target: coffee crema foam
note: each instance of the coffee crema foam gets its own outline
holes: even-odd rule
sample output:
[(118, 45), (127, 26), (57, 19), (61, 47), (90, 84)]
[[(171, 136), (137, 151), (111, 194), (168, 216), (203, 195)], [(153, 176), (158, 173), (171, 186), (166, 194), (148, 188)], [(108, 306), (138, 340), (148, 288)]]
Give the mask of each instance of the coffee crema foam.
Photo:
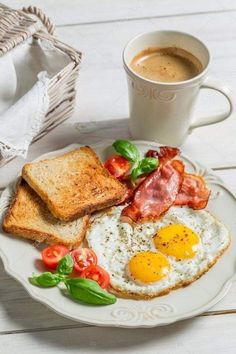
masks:
[(199, 59), (187, 51), (183, 49), (176, 47), (165, 47), (159, 48), (155, 47), (151, 47), (143, 50), (136, 55), (132, 60), (130, 64), (130, 68), (136, 73), (144, 78), (154, 81), (161, 82), (176, 82), (185, 81), (190, 79), (198, 75), (203, 69), (203, 67)]

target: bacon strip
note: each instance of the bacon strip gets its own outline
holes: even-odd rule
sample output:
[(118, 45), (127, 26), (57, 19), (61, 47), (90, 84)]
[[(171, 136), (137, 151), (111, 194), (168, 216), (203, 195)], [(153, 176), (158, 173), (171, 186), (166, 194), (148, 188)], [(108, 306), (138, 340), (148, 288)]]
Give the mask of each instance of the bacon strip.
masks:
[[(167, 161), (172, 159), (178, 155), (179, 155), (180, 151), (178, 148), (171, 147), (165, 146), (161, 146), (159, 152), (156, 150), (148, 150), (148, 152), (144, 155), (147, 157), (152, 157), (159, 158), (160, 165), (161, 164), (168, 162)], [(135, 183), (135, 187), (130, 181), (130, 176), (125, 176), (128, 178), (124, 178), (121, 182), (125, 184), (127, 188), (127, 192), (125, 197), (122, 203), (120, 204), (124, 204), (132, 201), (134, 195), (136, 190), (141, 183), (146, 179), (146, 176), (139, 176)]]
[(135, 222), (143, 220), (151, 220), (160, 217), (163, 213), (167, 211), (174, 202), (182, 184), (184, 170), (184, 166), (182, 162), (178, 160), (173, 160), (165, 163), (161, 163), (157, 170), (151, 173), (140, 185), (136, 190), (134, 196), (132, 203), (122, 210), (122, 217), (128, 218)]
[(132, 202), (133, 198), (134, 195), (136, 190), (139, 186), (147, 177), (148, 176), (142, 176), (138, 177), (135, 183), (135, 185), (132, 184), (130, 180), (130, 176), (128, 176), (128, 178), (122, 180), (122, 182), (126, 187), (126, 194), (123, 200), (120, 204), (121, 205)]
[(177, 148), (166, 146), (161, 146), (159, 150), (159, 152), (156, 150), (148, 150), (145, 156), (148, 157), (154, 157), (159, 158), (160, 162), (163, 163), (174, 158), (178, 155), (180, 154), (180, 150)]
[(184, 173), (184, 177), (182, 185), (179, 193), (177, 196), (174, 204), (177, 205), (186, 205), (194, 209), (202, 209), (206, 207), (210, 195), (210, 191), (208, 190), (202, 177), (192, 174)]

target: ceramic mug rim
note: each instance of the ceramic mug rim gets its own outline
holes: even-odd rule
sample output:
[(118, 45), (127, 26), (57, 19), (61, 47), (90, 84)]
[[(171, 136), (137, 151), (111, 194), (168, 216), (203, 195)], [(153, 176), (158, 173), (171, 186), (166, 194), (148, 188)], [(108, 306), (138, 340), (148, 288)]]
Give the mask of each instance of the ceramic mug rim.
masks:
[[(211, 60), (210, 52), (209, 51), (206, 45), (198, 38), (188, 33), (180, 31), (168, 30), (155, 30), (157, 31), (153, 31), (143, 32), (130, 39), (126, 44), (123, 51), (122, 55), (124, 68), (129, 75), (134, 76), (134, 77), (139, 79), (145, 83), (150, 83), (150, 84), (166, 86), (171, 87), (176, 87), (194, 83), (203, 77), (204, 77), (208, 70)], [(190, 79), (182, 81), (174, 82), (168, 82), (156, 81), (149, 79), (143, 77), (132, 70), (126, 60), (126, 55), (130, 45), (135, 41), (141, 37), (145, 35), (152, 34), (162, 34), (160, 33), (170, 34), (174, 34), (183, 35), (191, 38), (198, 42), (203, 47), (207, 54), (207, 63), (204, 69), (196, 76)]]

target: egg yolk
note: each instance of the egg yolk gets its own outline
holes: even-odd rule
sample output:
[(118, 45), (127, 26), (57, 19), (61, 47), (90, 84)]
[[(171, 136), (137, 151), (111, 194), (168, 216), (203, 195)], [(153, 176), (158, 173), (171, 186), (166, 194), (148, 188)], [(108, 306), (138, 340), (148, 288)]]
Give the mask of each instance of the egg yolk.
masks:
[(161, 228), (153, 238), (155, 246), (159, 251), (166, 255), (174, 257), (179, 260), (189, 259), (193, 258), (196, 254), (198, 246), (200, 239), (198, 235), (192, 230), (184, 225), (180, 224), (174, 224)]
[(152, 283), (158, 281), (163, 278), (167, 275), (170, 269), (170, 264), (167, 258), (162, 254), (158, 252), (144, 251), (138, 253), (131, 258), (128, 265), (128, 270), (129, 274), (134, 281), (138, 283), (145, 284)]

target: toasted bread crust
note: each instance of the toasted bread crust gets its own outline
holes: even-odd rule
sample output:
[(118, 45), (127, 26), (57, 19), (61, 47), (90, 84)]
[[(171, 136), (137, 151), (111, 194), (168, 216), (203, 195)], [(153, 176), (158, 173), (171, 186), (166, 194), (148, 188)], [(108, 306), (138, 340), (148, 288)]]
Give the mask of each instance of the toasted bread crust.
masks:
[(223, 250), (222, 249), (219, 255), (204, 269), (198, 274), (190, 280), (186, 281), (183, 281), (178, 283), (174, 286), (151, 295), (143, 295), (135, 293), (130, 292), (126, 292), (122, 290), (117, 287), (111, 286), (109, 287), (109, 291), (118, 297), (122, 298), (140, 300), (150, 300), (156, 297), (158, 297), (169, 294), (172, 290), (176, 290), (180, 288), (185, 287), (197, 280), (206, 273), (214, 266), (224, 253), (229, 247), (231, 242), (231, 240), (230, 240)]
[[(68, 239), (64, 239), (59, 235), (55, 232), (50, 232), (41, 231), (35, 227), (25, 224), (20, 225), (14, 214), (19, 210), (22, 201), (21, 200), (20, 193), (24, 187), (25, 188), (30, 189), (30, 187), (25, 186), (26, 182), (19, 181), (16, 190), (15, 196), (13, 201), (6, 213), (2, 224), (2, 228), (4, 232), (35, 241), (40, 242), (44, 242), (48, 244), (55, 244), (55, 243), (67, 246), (69, 248), (77, 247), (81, 244), (85, 236), (86, 231), (89, 223), (89, 216), (87, 215), (82, 218), (81, 222), (76, 239), (72, 241)], [(40, 203), (38, 196), (35, 196), (35, 206), (37, 202), (37, 207), (44, 208), (44, 207), (40, 205), (44, 203), (42, 202)], [(36, 193), (32, 191), (33, 195)]]
[(78, 236), (76, 242), (71, 242), (64, 240), (56, 235), (55, 233), (55, 235), (51, 233), (40, 232), (37, 230), (24, 228), (24, 227), (15, 226), (10, 224), (7, 219), (3, 224), (2, 227), (4, 232), (8, 233), (34, 241), (41, 243), (42, 242), (49, 244), (60, 244), (65, 246), (71, 249), (79, 246), (83, 241), (86, 231), (87, 225), (89, 218), (90, 217), (86, 216), (84, 217), (83, 218), (83, 224), (81, 227), (82, 231)]
[[(58, 193), (62, 194), (61, 203), (59, 203), (42, 188), (34, 177), (31, 172), (32, 166), (37, 166), (37, 164), (50, 163), (51, 159), (24, 165), (22, 172), (22, 176), (27, 182), (44, 201), (53, 215), (63, 221), (72, 221), (89, 213), (121, 203), (126, 193), (126, 187), (110, 174), (103, 166), (95, 152), (90, 147), (86, 146), (66, 153), (58, 157), (54, 158), (54, 161), (64, 161), (74, 155), (79, 160), (78, 156), (81, 152), (87, 155), (88, 162), (91, 158), (91, 163), (89, 162), (85, 168), (84, 174), (86, 181), (86, 185), (80, 182), (81, 170), (79, 177), (70, 176), (76, 187), (72, 188), (73, 190), (70, 191), (73, 202), (69, 203), (70, 195), (63, 195), (64, 192), (63, 187)], [(88, 191), (87, 193), (88, 197), (87, 202), (79, 200), (83, 195), (86, 187)], [(100, 195), (103, 194), (102, 198), (98, 199), (94, 193), (97, 190)], [(78, 171), (82, 168), (78, 162)], [(73, 199), (74, 194), (79, 196)], [(65, 171), (65, 173), (65, 179), (67, 176)], [(89, 191), (91, 192), (89, 196)]]

